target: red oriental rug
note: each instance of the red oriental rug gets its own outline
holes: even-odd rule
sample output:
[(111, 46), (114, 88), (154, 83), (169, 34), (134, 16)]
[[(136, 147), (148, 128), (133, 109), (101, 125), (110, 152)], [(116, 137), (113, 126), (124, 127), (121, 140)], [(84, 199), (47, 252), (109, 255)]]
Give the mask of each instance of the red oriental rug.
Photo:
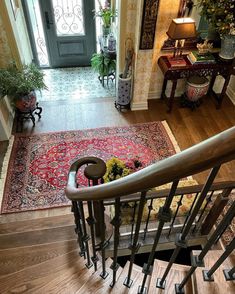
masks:
[(174, 154), (178, 151), (176, 142), (166, 122), (154, 122), (129, 126), (91, 129), (74, 131), (70, 131), (30, 135), (16, 134), (13, 143), (6, 176), (4, 180), (5, 184), (1, 209), (1, 213), (10, 213), (66, 206), (70, 205), (70, 201), (65, 196), (64, 189), (66, 185), (69, 167), (76, 160), (85, 156), (96, 156), (102, 158), (105, 162), (112, 157), (117, 157), (125, 161), (138, 157), (144, 167)]

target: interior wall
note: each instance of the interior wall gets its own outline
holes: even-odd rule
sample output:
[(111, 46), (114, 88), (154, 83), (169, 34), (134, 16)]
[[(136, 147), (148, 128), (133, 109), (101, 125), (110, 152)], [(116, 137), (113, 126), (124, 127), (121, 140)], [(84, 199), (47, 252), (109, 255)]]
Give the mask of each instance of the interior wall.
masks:
[(0, 67), (2, 67), (3, 68), (8, 66), (13, 60), (13, 55), (12, 51), (10, 47), (9, 41), (7, 36), (7, 32), (4, 24), (4, 20), (2, 16), (3, 9), (0, 9)]
[(27, 31), (27, 29), (25, 20), (21, 1), (17, 1), (19, 6), (15, 13), (15, 15), (13, 11), (9, 0), (5, 0), (5, 2), (12, 28), (12, 29), (19, 53), (20, 59), (22, 64), (28, 64), (32, 62), (33, 57), (30, 43)]

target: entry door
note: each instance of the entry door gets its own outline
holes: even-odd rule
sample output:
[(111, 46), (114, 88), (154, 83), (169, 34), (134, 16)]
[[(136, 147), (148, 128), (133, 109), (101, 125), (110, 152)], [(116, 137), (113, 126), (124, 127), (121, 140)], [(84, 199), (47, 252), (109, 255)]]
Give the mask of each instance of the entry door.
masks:
[(92, 54), (96, 51), (95, 30), (95, 25), (93, 13), (94, 7), (94, 0), (40, 0), (40, 4), (46, 37), (51, 67), (82, 66), (90, 65), (90, 61)]

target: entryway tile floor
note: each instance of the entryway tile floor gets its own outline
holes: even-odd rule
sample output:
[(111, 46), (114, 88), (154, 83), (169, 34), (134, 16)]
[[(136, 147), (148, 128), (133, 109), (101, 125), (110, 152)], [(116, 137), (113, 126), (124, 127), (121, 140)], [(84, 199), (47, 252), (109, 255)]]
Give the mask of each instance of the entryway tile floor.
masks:
[(105, 81), (104, 88), (98, 78), (98, 73), (94, 72), (91, 67), (74, 67), (72, 68), (44, 69), (43, 71), (45, 75), (44, 80), (49, 90), (44, 90), (38, 93), (37, 97), (38, 101), (57, 101), (62, 100), (67, 101), (74, 100), (79, 101), (83, 101), (87, 99), (112, 98), (114, 99), (115, 95), (115, 82), (109, 79), (109, 82)]

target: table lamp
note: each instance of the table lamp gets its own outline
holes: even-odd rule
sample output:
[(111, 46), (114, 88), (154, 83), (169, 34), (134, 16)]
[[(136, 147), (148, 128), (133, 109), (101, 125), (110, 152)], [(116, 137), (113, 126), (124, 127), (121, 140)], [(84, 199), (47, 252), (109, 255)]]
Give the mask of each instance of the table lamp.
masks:
[[(174, 59), (178, 59), (182, 54), (184, 43), (186, 39), (195, 38), (196, 36), (196, 32), (195, 21), (191, 18), (175, 18), (177, 19), (173, 19), (171, 23), (167, 32), (167, 34), (170, 39), (175, 40), (175, 44), (174, 53), (173, 57), (170, 58)], [(180, 47), (179, 45), (180, 42)]]

